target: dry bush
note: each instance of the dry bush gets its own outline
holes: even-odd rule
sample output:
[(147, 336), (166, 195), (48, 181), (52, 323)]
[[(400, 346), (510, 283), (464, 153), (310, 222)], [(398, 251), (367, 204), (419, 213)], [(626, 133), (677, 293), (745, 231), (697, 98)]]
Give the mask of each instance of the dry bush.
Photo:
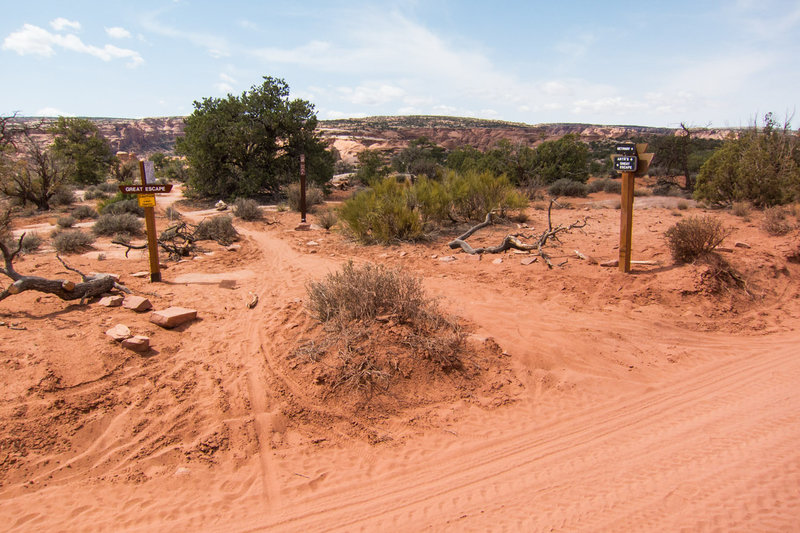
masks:
[(779, 236), (787, 234), (793, 229), (793, 225), (787, 220), (787, 214), (784, 208), (777, 206), (775, 207), (771, 207), (764, 210), (764, 216), (763, 229), (772, 236)]
[(690, 207), (689, 206), (688, 202), (685, 200), (679, 200), (676, 205), (677, 209), (680, 210), (686, 210)]
[(324, 323), (335, 321), (343, 323), (361, 320), (371, 320), (380, 315), (395, 315), (402, 321), (412, 321), (425, 311), (430, 304), (430, 300), (425, 297), (420, 280), (380, 265), (355, 266), (351, 261), (344, 265), (341, 271), (329, 274), (323, 281), (312, 281), (307, 288), (309, 299), (308, 307), (316, 319)]
[(730, 234), (730, 230), (725, 228), (719, 220), (709, 216), (704, 217), (689, 217), (678, 222), (664, 233), (667, 243), (674, 259), (679, 263), (690, 262), (705, 254), (712, 252)]
[(93, 208), (87, 205), (79, 205), (71, 213), (73, 217), (78, 220), (90, 219), (95, 219), (99, 217), (98, 212)]
[(104, 212), (93, 225), (92, 230), (96, 236), (112, 236), (118, 233), (126, 233), (130, 235), (140, 235), (144, 232), (141, 220), (131, 213), (109, 214)]
[(251, 221), (259, 220), (263, 218), (263, 214), (257, 202), (253, 199), (239, 198), (234, 203), (233, 210), (233, 214), (242, 220)]
[(174, 207), (175, 206), (169, 205), (165, 210), (165, 217), (170, 221), (178, 221), (182, 219), (182, 215), (179, 210)]
[(77, 221), (73, 216), (69, 215), (65, 215), (58, 217), (56, 223), (61, 228), (71, 228)]
[[(287, 198), (287, 202), (290, 208), (295, 211), (300, 211), (300, 200), (301, 192), (299, 183), (292, 183), (284, 188), (283, 191)], [(306, 187), (306, 210), (311, 211), (313, 207), (324, 203), (324, 192), (319, 188), (311, 185)]]
[[(386, 390), (398, 373), (402, 373), (400, 361), (407, 357), (428, 361), (442, 371), (464, 370), (463, 357), (466, 336), (456, 321), (440, 312), (434, 301), (425, 295), (420, 280), (396, 270), (373, 265), (356, 266), (350, 261), (340, 271), (330, 274), (322, 280), (310, 282), (307, 287), (308, 296), (306, 305), (313, 316), (326, 326), (327, 331), (322, 341), (306, 343), (296, 350), (292, 356), (304, 356), (326, 369), (326, 381), (332, 392), (341, 389), (360, 391), (369, 397), (377, 390)], [(376, 336), (375, 327), (380, 327), (380, 333)]]
[(68, 230), (57, 233), (53, 238), (53, 246), (58, 253), (65, 254), (80, 253), (89, 249), (94, 241), (92, 236), (79, 230)]
[[(23, 254), (34, 252), (40, 248), (43, 240), (39, 234), (34, 232), (26, 232), (22, 238), (20, 250)], [(8, 250), (16, 250), (20, 243), (19, 238), (14, 238), (9, 234), (3, 239)]]
[(750, 205), (746, 202), (734, 202), (731, 206), (731, 213), (735, 216), (743, 218), (748, 216), (750, 213)]
[(238, 234), (233, 225), (233, 219), (225, 215), (221, 215), (205, 219), (198, 224), (194, 234), (195, 240), (213, 240), (224, 246), (230, 245), (238, 239)]
[(325, 229), (329, 230), (338, 222), (338, 218), (335, 211), (331, 209), (324, 211), (318, 215), (317, 220), (318, 224)]

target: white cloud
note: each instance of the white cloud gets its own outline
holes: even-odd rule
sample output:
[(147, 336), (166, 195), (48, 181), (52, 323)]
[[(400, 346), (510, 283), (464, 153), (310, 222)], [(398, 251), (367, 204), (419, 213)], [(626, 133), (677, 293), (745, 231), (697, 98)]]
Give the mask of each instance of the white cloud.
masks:
[(79, 37), (71, 34), (64, 35), (52, 33), (42, 28), (29, 24), (24, 24), (22, 29), (12, 33), (3, 42), (2, 49), (15, 51), (20, 55), (38, 55), (46, 57), (54, 56), (55, 51), (54, 47), (60, 47), (74, 52), (88, 54), (107, 62), (116, 59), (129, 59), (127, 65), (131, 67), (137, 67), (145, 62), (139, 53), (133, 50), (120, 48), (106, 43), (102, 48), (83, 43)]
[(110, 28), (105, 28), (106, 33), (109, 37), (117, 39), (131, 38), (131, 33), (124, 28), (120, 27), (112, 27)]
[(76, 21), (71, 21), (62, 17), (60, 17), (55, 19), (50, 22), (50, 26), (57, 31), (61, 31), (65, 29), (69, 29), (77, 31), (81, 29), (81, 24)]
[(405, 94), (404, 90), (398, 87), (385, 84), (379, 85), (364, 85), (354, 88), (342, 87), (338, 90), (344, 100), (350, 103), (358, 105), (366, 105), (370, 106), (381, 105), (394, 101), (402, 100)]
[(220, 79), (226, 82), (233, 83), (237, 83), (237, 80), (235, 79), (231, 76), (225, 73), (220, 73), (219, 78), (220, 76)]
[(55, 117), (60, 116), (71, 117), (75, 115), (61, 110), (53, 107), (47, 107), (37, 110), (32, 116), (49, 117)]
[(227, 95), (228, 94), (233, 92), (234, 88), (230, 84), (223, 82), (219, 82), (214, 85), (215, 90), (219, 93)]
[(230, 57), (230, 45), (226, 39), (214, 35), (181, 30), (170, 26), (165, 25), (155, 19), (155, 14), (152, 13), (144, 17), (142, 23), (145, 29), (156, 34), (176, 39), (185, 40), (196, 46), (206, 49), (206, 50), (212, 58)]

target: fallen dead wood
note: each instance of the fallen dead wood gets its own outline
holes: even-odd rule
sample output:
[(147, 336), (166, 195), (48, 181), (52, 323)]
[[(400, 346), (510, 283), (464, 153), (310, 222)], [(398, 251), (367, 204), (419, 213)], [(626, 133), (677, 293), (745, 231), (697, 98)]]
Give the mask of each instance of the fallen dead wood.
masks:
[(0, 272), (13, 280), (13, 283), (0, 292), (0, 300), (25, 291), (32, 290), (55, 295), (65, 301), (80, 299), (82, 305), (88, 298), (97, 297), (114, 289), (129, 293), (132, 292), (124, 286), (116, 282), (115, 278), (109, 274), (97, 274), (89, 276), (67, 265), (60, 256), (56, 256), (61, 263), (67, 270), (78, 273), (83, 281), (77, 283), (64, 279), (50, 279), (37, 276), (28, 276), (20, 274), (14, 269), (13, 262), (22, 247), (23, 233), (20, 237), (15, 251), (10, 251), (4, 242), (0, 242), (0, 248), (4, 261), (4, 267), (0, 268)]
[(452, 249), (460, 248), (466, 253), (472, 255), (489, 253), (494, 254), (501, 253), (510, 249), (516, 249), (531, 252), (535, 251), (545, 262), (550, 269), (554, 267), (548, 255), (543, 249), (549, 240), (559, 241), (558, 234), (583, 227), (587, 224), (588, 216), (569, 225), (552, 226), (551, 211), (553, 205), (559, 205), (554, 197), (550, 203), (548, 210), (548, 228), (532, 243), (525, 243), (521, 238), (530, 239), (534, 237), (519, 233), (507, 235), (498, 246), (474, 248), (465, 241), (479, 230), (492, 224), (494, 215), (492, 211), (488, 213), (484, 221), (472, 227), (447, 245)]

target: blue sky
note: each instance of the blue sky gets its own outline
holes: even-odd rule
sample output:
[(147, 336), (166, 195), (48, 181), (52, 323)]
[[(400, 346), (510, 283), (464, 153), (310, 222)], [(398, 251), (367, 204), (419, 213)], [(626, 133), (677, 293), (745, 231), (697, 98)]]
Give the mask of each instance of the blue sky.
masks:
[(742, 126), (770, 110), (782, 117), (795, 111), (800, 93), (800, 0), (660, 1), (466, 1), (446, 0), (406, 1), (215, 1), (181, 0), (121, 2), (2, 0), (0, 27), (0, 114), (136, 117), (187, 115), (196, 99), (244, 92), (267, 76), (284, 78), (293, 95), (313, 102), (321, 119), (383, 115), (422, 114), (464, 116), (529, 123), (566, 122), (676, 126), (682, 121), (695, 126)]

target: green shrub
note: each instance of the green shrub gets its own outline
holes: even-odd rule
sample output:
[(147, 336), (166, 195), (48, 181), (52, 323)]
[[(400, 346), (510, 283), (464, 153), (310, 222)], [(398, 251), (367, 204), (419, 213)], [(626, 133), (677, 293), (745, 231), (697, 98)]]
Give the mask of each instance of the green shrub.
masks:
[(61, 228), (71, 228), (76, 223), (76, 219), (70, 215), (64, 215), (58, 217), (56, 223)]
[(238, 234), (233, 225), (233, 220), (230, 216), (222, 215), (205, 219), (198, 224), (194, 235), (197, 240), (213, 240), (224, 246), (229, 245), (238, 239)]
[(259, 220), (263, 218), (263, 214), (257, 202), (253, 199), (239, 198), (234, 203), (233, 210), (233, 214), (240, 219), (250, 221)]
[(131, 235), (139, 235), (143, 233), (142, 223), (141, 220), (131, 213), (114, 214), (104, 213), (95, 223), (92, 230), (97, 236), (112, 236), (118, 233), (125, 233)]
[(719, 220), (707, 216), (705, 217), (689, 217), (678, 222), (664, 233), (667, 243), (673, 257), (678, 263), (690, 262), (705, 254), (712, 252), (731, 232), (725, 228)]
[(497, 210), (501, 216), (505, 216), (506, 212), (525, 208), (528, 204), (527, 198), (516, 190), (505, 175), (496, 176), (490, 171), (479, 172), (471, 170), (461, 173), (450, 170), (446, 173), (444, 184), (452, 200), (452, 210), (455, 215), (460, 216), (468, 220), (477, 221), (483, 220), (490, 211)]
[(92, 236), (79, 230), (69, 230), (58, 232), (53, 238), (53, 246), (58, 253), (65, 254), (80, 253), (90, 248), (95, 239)]
[(787, 234), (793, 229), (793, 225), (787, 220), (787, 212), (781, 207), (776, 206), (764, 210), (764, 216), (763, 229), (769, 234), (773, 236), (779, 236)]
[[(290, 208), (295, 211), (300, 211), (300, 184), (295, 182), (288, 185), (283, 188), (283, 191), (287, 198), (287, 202)], [(324, 192), (319, 188), (312, 185), (306, 186), (306, 210), (311, 211), (313, 207), (324, 203)]]
[(79, 205), (71, 212), (72, 216), (79, 220), (90, 219), (94, 219), (100, 217), (96, 210), (89, 206), (85, 205)]
[(410, 191), (410, 200), (413, 206), (418, 209), (424, 222), (432, 221), (436, 222), (440, 222), (448, 219), (453, 202), (452, 196), (443, 183), (422, 176), (413, 186)]
[(584, 183), (566, 178), (561, 178), (552, 183), (548, 188), (548, 193), (554, 197), (562, 196), (573, 197), (585, 197), (588, 193), (588, 187)]
[(98, 206), (98, 211), (102, 214), (116, 214), (129, 213), (140, 217), (144, 217), (144, 209), (138, 205), (138, 200), (134, 197), (118, 192), (116, 195), (100, 202)]
[(399, 240), (404, 241), (420, 240), (424, 235), (423, 226), (419, 216), (410, 205), (409, 188), (400, 184), (394, 178), (386, 178), (371, 189), (359, 192), (340, 207), (338, 211), (339, 216), (356, 239), (364, 243), (388, 243)]

